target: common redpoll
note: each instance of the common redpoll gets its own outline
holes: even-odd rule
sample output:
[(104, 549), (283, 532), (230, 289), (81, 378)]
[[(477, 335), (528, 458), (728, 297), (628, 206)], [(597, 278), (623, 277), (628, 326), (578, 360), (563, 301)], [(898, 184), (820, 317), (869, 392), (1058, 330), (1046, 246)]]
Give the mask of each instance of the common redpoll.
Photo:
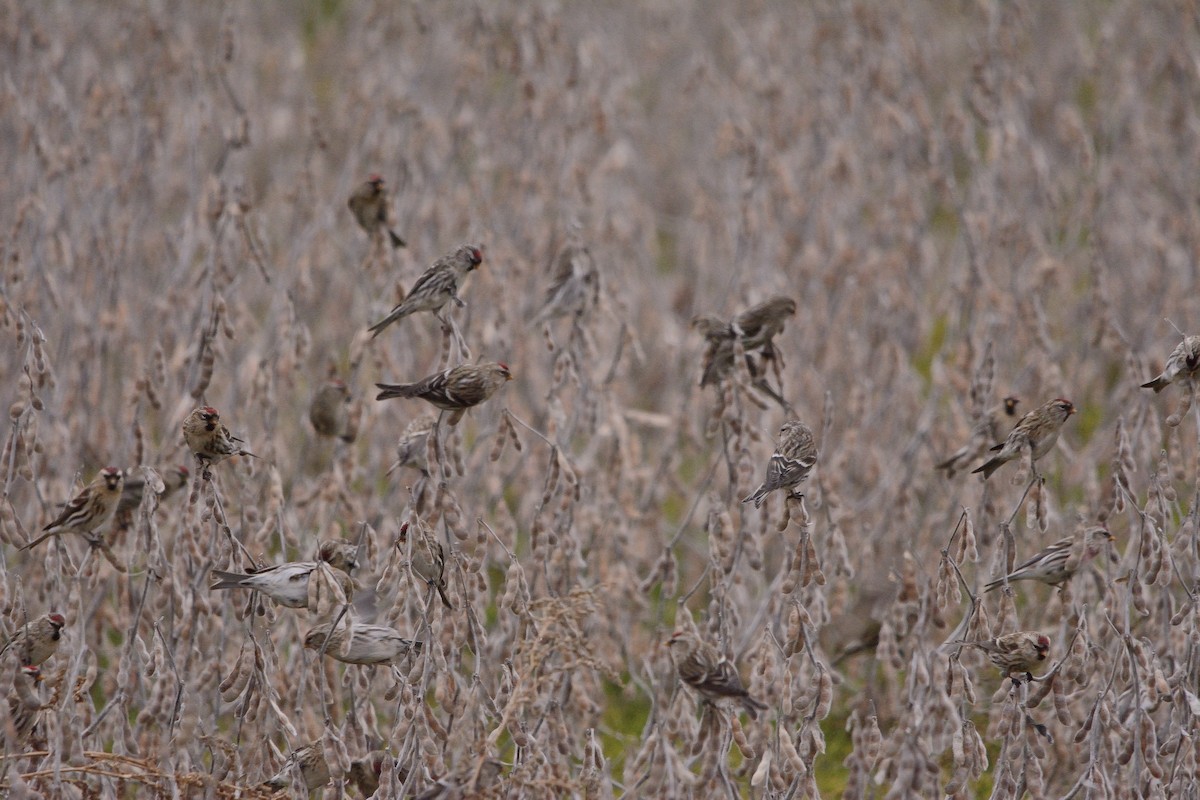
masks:
[(366, 181), (357, 188), (348, 199), (347, 204), (360, 227), (374, 238), (377, 231), (385, 230), (393, 247), (397, 248), (406, 246), (406, 242), (390, 228), (391, 204), (385, 191), (383, 178), (377, 174), (371, 174)]
[(357, 786), (359, 791), (365, 799), (375, 794), (379, 787), (381, 774), (386, 764), (394, 759), (390, 753), (382, 750), (372, 751), (362, 758), (353, 760), (347, 775), (347, 781)]
[(263, 782), (263, 786), (276, 790), (291, 787), (293, 770), (299, 769), (305, 787), (310, 791), (329, 784), (331, 774), (324, 753), (323, 743), (319, 740), (297, 749), (290, 755), (280, 771), (275, 775)]
[(61, 638), (61, 631), (66, 622), (63, 614), (51, 612), (20, 626), (0, 651), (0, 666), (8, 655), (15, 656), (20, 666), (38, 667), (56, 652)]
[(1200, 365), (1200, 336), (1186, 336), (1183, 341), (1172, 351), (1161, 374), (1149, 382), (1142, 384), (1140, 388), (1152, 388), (1157, 394), (1173, 382), (1182, 378), (1189, 380), (1194, 377), (1197, 369)]
[(186, 444), (198, 461), (204, 465), (205, 469), (235, 455), (256, 456), (242, 448), (243, 440), (231, 435), (227, 427), (220, 422), (220, 416), (215, 408), (207, 406), (195, 409), (183, 422), (182, 431)]
[(997, 406), (988, 411), (975, 421), (968, 441), (951, 456), (937, 465), (936, 469), (945, 470), (947, 478), (952, 478), (957, 470), (982, 456), (1002, 434), (1006, 423), (1011, 425), (1020, 399), (1010, 396), (1005, 398)]
[(427, 439), (437, 420), (431, 415), (421, 415), (410, 421), (401, 434), (397, 443), (397, 461), (391, 465), (387, 471), (389, 475), (394, 471), (403, 467), (409, 467), (417, 469), (423, 473), (428, 475), (427, 452)]
[(357, 426), (353, 424), (350, 408), (351, 395), (345, 383), (341, 379), (333, 378), (326, 382), (314, 393), (309, 410), (310, 422), (317, 433), (324, 436), (340, 438), (348, 443), (354, 441), (357, 435)]
[[(724, 323), (718, 318), (708, 315), (693, 318), (693, 327), (704, 336), (708, 344), (704, 359), (704, 369), (701, 381), (701, 387), (716, 383), (732, 369), (735, 350), (733, 341), (739, 337), (744, 351), (748, 356), (757, 351), (765, 359), (776, 358), (772, 341), (784, 328), (787, 318), (795, 315), (797, 306), (793, 299), (782, 296), (776, 296), (739, 314), (729, 323)], [(757, 367), (750, 361), (752, 374), (756, 373)]]
[(375, 384), (381, 390), (376, 399), (381, 400), (399, 397), (423, 399), (440, 409), (453, 412), (448, 423), (453, 426), (460, 420), (465, 410), (485, 401), (506, 382), (513, 379), (508, 366), (498, 362), (485, 362), (478, 364), (463, 364), (428, 377), (413, 384)]
[[(434, 587), (439, 595), (442, 603), (448, 609), (454, 609), (446, 591), (447, 587), (444, 575), (445, 561), (444, 550), (442, 545), (424, 523), (418, 520), (417, 535), (413, 537), (410, 565), (414, 574), (430, 586)], [(410, 525), (406, 522), (401, 527), (397, 544), (401, 553), (407, 553)]]
[(109, 524), (116, 512), (124, 485), (124, 476), (121, 470), (115, 467), (106, 467), (78, 494), (66, 504), (59, 516), (43, 528), (44, 534), (19, 548), (23, 550), (29, 549), (54, 536), (70, 533), (76, 533), (88, 536)]
[(5, 751), (21, 750), (31, 738), (36, 727), (43, 705), (33, 688), (41, 677), (38, 668), (31, 666), (22, 666), (15, 671), (12, 683), (12, 690), (8, 696), (8, 716), (0, 726), (0, 739), (6, 742)]
[(466, 304), (457, 296), (459, 284), (467, 275), (482, 263), (482, 252), (479, 245), (461, 245), (451, 254), (441, 257), (418, 278), (405, 298), (382, 320), (368, 328), (376, 337), (390, 325), (408, 315), (421, 311), (430, 311), (441, 319), (438, 313), (452, 299), (460, 308)]
[(766, 478), (754, 493), (745, 498), (742, 502), (754, 502), (756, 508), (760, 507), (764, 499), (769, 493), (778, 489), (793, 489), (806, 479), (817, 462), (819, 453), (810, 428), (797, 420), (790, 420), (781, 427), (777, 446), (767, 465)]
[(1001, 669), (1002, 673), (1007, 677), (1023, 674), (1032, 681), (1032, 670), (1047, 658), (1050, 642), (1048, 637), (1036, 631), (1019, 631), (990, 639), (972, 642), (961, 640), (957, 640), (952, 643), (982, 649), (991, 662)]
[(422, 643), (405, 638), (399, 632), (390, 627), (362, 624), (344, 619), (330, 634), (331, 623), (325, 623), (315, 626), (306, 633), (304, 646), (318, 652), (325, 648), (328, 655), (345, 663), (364, 665), (374, 665), (395, 663), (413, 652), (420, 652)]
[(355, 545), (343, 542), (328, 540), (321, 543), (316, 561), (292, 562), (245, 573), (238, 573), (213, 570), (216, 582), (210, 586), (210, 590), (242, 588), (258, 591), (285, 607), (294, 608), (307, 608), (309, 601), (309, 577), (324, 562), (338, 570), (343, 590), (349, 598), (353, 591), (353, 583), (348, 576), (357, 564), (357, 549)]
[[(1007, 581), (1034, 580), (1050, 585), (1058, 585), (1070, 578), (1085, 562), (1089, 561), (1101, 552), (1105, 543), (1113, 540), (1112, 534), (1104, 528), (1097, 526), (1089, 529), (1084, 533), (1085, 541), (1083, 553), (1076, 563), (1068, 564), (1075, 542), (1075, 537), (1063, 538), (1043, 549), (1016, 567), (1007, 577)], [(984, 591), (990, 591), (1000, 586), (1006, 581), (1003, 577), (987, 583)]]
[(990, 448), (996, 455), (971, 473), (983, 473), (985, 479), (1004, 464), (1021, 456), (1024, 451), (1031, 450), (1034, 462), (1049, 452), (1056, 442), (1063, 424), (1077, 410), (1069, 400), (1055, 399), (1025, 414), (1014, 427), (1005, 441)]
[(710, 702), (730, 698), (738, 700), (752, 719), (757, 718), (757, 712), (768, 707), (750, 696), (743, 686), (741, 679), (734, 665), (691, 631), (677, 630), (668, 641), (672, 659), (681, 680)]
[(582, 316), (597, 305), (600, 291), (600, 278), (588, 248), (575, 242), (570, 242), (560, 250), (555, 259), (553, 280), (547, 289), (542, 307), (532, 320), (534, 324), (564, 316)]
[[(139, 507), (144, 496), (147, 479), (142, 470), (136, 468), (125, 471), (123, 489), (117, 509), (118, 515), (133, 511)], [(181, 488), (186, 485), (190, 475), (190, 470), (186, 466), (178, 465), (156, 470), (163, 488), (157, 494), (160, 504)]]

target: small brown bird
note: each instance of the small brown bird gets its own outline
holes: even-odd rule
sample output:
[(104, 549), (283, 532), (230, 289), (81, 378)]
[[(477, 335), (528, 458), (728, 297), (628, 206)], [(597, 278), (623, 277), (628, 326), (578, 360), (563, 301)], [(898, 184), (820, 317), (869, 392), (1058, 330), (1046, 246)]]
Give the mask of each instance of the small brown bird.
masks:
[(33, 736), (43, 705), (33, 688), (40, 679), (40, 674), (36, 666), (22, 666), (15, 671), (12, 683), (12, 690), (8, 696), (8, 715), (6, 720), (0, 722), (0, 740), (5, 743), (3, 750), (7, 752), (21, 752)]
[(186, 444), (195, 457), (202, 465), (207, 476), (209, 467), (215, 465), (232, 456), (239, 455), (258, 457), (242, 448), (243, 440), (231, 435), (227, 427), (221, 423), (219, 414), (215, 408), (208, 406), (194, 409), (183, 422), (182, 431)]
[[(117, 509), (117, 515), (131, 512), (139, 507), (145, 493), (146, 477), (140, 468), (125, 470), (123, 490)], [(162, 482), (162, 490), (157, 493), (160, 504), (186, 484), (190, 476), (190, 471), (186, 466), (178, 465), (156, 470)]]
[(389, 238), (393, 248), (405, 247), (407, 243), (390, 228), (391, 204), (384, 188), (384, 179), (378, 174), (371, 174), (366, 181), (357, 188), (348, 199), (347, 204), (359, 226), (373, 238), (378, 231), (385, 231)]
[[(443, 546), (424, 522), (418, 519), (417, 526), (417, 533), (411, 544), (412, 550), (410, 564), (413, 573), (428, 585), (435, 588), (445, 608), (453, 610), (453, 606), (447, 595), (447, 585), (444, 577), (445, 559)], [(402, 524), (396, 546), (402, 554), (407, 554), (409, 526), (407, 522)]]
[(0, 650), (0, 660), (10, 655), (15, 656), (20, 666), (38, 667), (56, 652), (61, 638), (61, 631), (66, 623), (65, 617), (57, 612), (50, 612), (21, 626)]
[(388, 752), (381, 750), (375, 750), (360, 759), (353, 760), (347, 775), (347, 781), (357, 786), (359, 791), (365, 799), (377, 793), (380, 783), (380, 778), (385, 765), (390, 761), (394, 761), (394, 757)]
[(396, 470), (406, 466), (417, 470), (428, 476), (427, 449), (427, 441), (436, 421), (432, 415), (424, 414), (411, 420), (401, 434), (397, 443), (397, 461), (391, 465), (387, 471), (389, 475)]
[(1005, 441), (990, 448), (996, 455), (971, 473), (983, 473), (985, 480), (1002, 465), (1019, 457), (1027, 449), (1032, 451), (1032, 460), (1035, 464), (1038, 459), (1047, 454), (1057, 441), (1062, 425), (1076, 410), (1071, 401), (1059, 398), (1048, 402), (1024, 415), (1013, 428)]
[(1158, 394), (1169, 385), (1179, 379), (1191, 380), (1200, 366), (1200, 336), (1193, 335), (1187, 337), (1178, 345), (1174, 349), (1168, 358), (1162, 373), (1151, 381), (1141, 385), (1141, 388), (1151, 388)]
[(329, 784), (331, 773), (324, 755), (323, 743), (319, 740), (296, 750), (290, 755), (280, 771), (275, 775), (263, 782), (263, 786), (277, 791), (291, 786), (293, 770), (298, 768), (305, 787), (310, 791)]
[(1003, 399), (999, 405), (986, 412), (975, 421), (969, 440), (950, 457), (936, 465), (935, 469), (945, 470), (947, 478), (952, 478), (957, 470), (981, 457), (1002, 434), (1004, 423), (1013, 424), (1019, 399), (1013, 396), (1008, 396)]
[(319, 652), (326, 646), (326, 637), (329, 641), (325, 654), (345, 663), (364, 665), (394, 664), (414, 652), (420, 652), (423, 643), (405, 638), (396, 630), (390, 627), (362, 624), (344, 619), (332, 632), (330, 622), (315, 626), (307, 632), (304, 642), (306, 648)]
[(958, 639), (951, 644), (980, 648), (984, 652), (992, 663), (999, 667), (1004, 675), (1018, 681), (1015, 676), (1023, 674), (1028, 680), (1032, 680), (1032, 671), (1047, 658), (1051, 640), (1047, 636), (1036, 631), (1028, 631), (1015, 632), (990, 639), (973, 642)]
[(294, 608), (309, 608), (309, 577), (324, 562), (339, 571), (336, 575), (345, 576), (341, 582), (343, 591), (349, 598), (353, 592), (353, 582), (348, 576), (357, 565), (357, 547), (350, 543), (331, 540), (321, 542), (318, 552), (318, 560), (286, 563), (246, 573), (238, 573), (213, 570), (216, 582), (210, 586), (210, 590), (241, 588), (258, 591), (285, 607)]
[(534, 317), (531, 324), (537, 324), (562, 316), (582, 317), (598, 305), (600, 289), (600, 277), (588, 248), (578, 242), (572, 241), (566, 244), (555, 257), (552, 281), (546, 292), (542, 307)]
[(466, 410), (485, 401), (512, 377), (508, 365), (498, 362), (486, 362), (478, 364), (463, 364), (428, 377), (411, 384), (375, 384), (382, 391), (376, 396), (379, 401), (397, 397), (423, 399), (440, 409), (453, 412), (449, 420), (451, 426), (456, 425)]
[(376, 337), (391, 324), (411, 314), (421, 311), (431, 311), (440, 321), (445, 322), (438, 312), (451, 300), (460, 308), (466, 305), (457, 295), (460, 282), (483, 262), (481, 245), (460, 245), (453, 253), (440, 258), (419, 277), (405, 298), (382, 320), (368, 328)]
[(778, 489), (787, 489), (792, 490), (806, 479), (817, 462), (819, 454), (811, 429), (798, 420), (790, 420), (781, 427), (777, 446), (767, 465), (766, 478), (756, 491), (741, 502), (753, 502), (757, 509), (769, 493)]
[(765, 710), (767, 706), (752, 698), (745, 689), (734, 665), (694, 633), (686, 630), (676, 630), (668, 641), (672, 659), (681, 680), (707, 700), (712, 701), (731, 698), (740, 702), (750, 717), (756, 719), (758, 710)]
[[(692, 322), (693, 327), (704, 337), (708, 344), (703, 363), (702, 387), (716, 383), (728, 374), (734, 365), (734, 341), (740, 337), (743, 349), (747, 356), (757, 353), (765, 360), (776, 358), (773, 342), (774, 337), (783, 331), (787, 319), (796, 313), (797, 305), (793, 299), (782, 296), (776, 296), (739, 314), (728, 324), (714, 316), (708, 315), (697, 316)], [(758, 375), (758, 366), (748, 360), (752, 375)]]
[(94, 545), (99, 542), (91, 535), (96, 531), (105, 528), (112, 520), (119, 504), (124, 485), (124, 475), (120, 469), (111, 466), (105, 468), (78, 494), (66, 504), (59, 516), (43, 528), (44, 534), (19, 548), (27, 550), (54, 536), (70, 533), (85, 534)]
[(347, 385), (339, 378), (331, 378), (322, 385), (313, 396), (309, 410), (310, 421), (315, 431), (322, 436), (337, 437), (348, 443), (354, 442), (357, 435), (357, 425), (354, 425), (349, 405), (352, 398)]
[[(1112, 534), (1105, 528), (1098, 526), (1089, 529), (1084, 533), (1085, 541), (1082, 557), (1074, 565), (1067, 565), (1075, 542), (1074, 536), (1063, 538), (1043, 549), (1016, 567), (1007, 577), (1007, 581), (1034, 580), (1050, 585), (1059, 585), (1073, 576), (1083, 564), (1098, 555), (1105, 544), (1113, 540)], [(1000, 586), (1006, 581), (1003, 577), (992, 581), (985, 586), (985, 591), (990, 591)]]

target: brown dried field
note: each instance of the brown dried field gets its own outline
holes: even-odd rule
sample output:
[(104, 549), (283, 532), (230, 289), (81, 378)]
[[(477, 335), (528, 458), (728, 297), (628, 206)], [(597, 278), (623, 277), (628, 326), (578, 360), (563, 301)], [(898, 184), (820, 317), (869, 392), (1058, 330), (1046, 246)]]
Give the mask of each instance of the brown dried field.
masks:
[[(1187, 797), (1200, 782), (1200, 408), (1187, 375), (1159, 394), (1145, 389), (1185, 333), (1200, 333), (1200, 12), (1195, 2), (839, 2), (445, 2), (77, 3), (11, 1), (1, 14), (0, 361), (9, 416), (0, 461), (0, 634), (55, 611), (67, 618), (61, 643), (33, 681), (15, 645), (0, 658), (0, 795), (11, 798), (260, 798), (296, 748), (317, 741), (332, 774), (323, 797), (364, 797), (351, 763), (383, 749), (376, 797), (671, 798)], [(446, 419), (393, 470), (402, 432), (435, 409), (419, 399), (375, 400), (375, 382), (410, 382), (460, 362), (504, 361), (515, 378), (451, 428)], [(73, 533), (22, 551), (106, 465), (153, 482), (176, 464), (191, 468), (187, 488), (119, 512), (95, 547)], [(322, 538), (361, 544), (351, 605), (329, 566), (315, 570), (298, 610), (243, 589), (211, 591), (212, 574), (313, 558)], [(986, 481), (972, 473), (996, 439), (980, 424), (1006, 395), (1021, 402), (995, 433), (1054, 397), (1077, 409), (1031, 475), (1028, 449)], [(708, 347), (693, 317), (733, 315), (779, 294), (798, 306), (764, 353), (726, 339), (726, 373), (700, 387)], [(696, 632), (732, 661), (762, 713), (706, 701), (678, 677), (667, 641), (676, 630)], [(336, 620), (390, 626), (424, 645), (391, 667), (345, 664), (302, 645), (310, 628)], [(442, 314), (414, 313), (372, 338), (369, 332), (430, 264), (463, 243), (481, 243), (484, 259)], [(741, 502), (763, 479), (781, 424), (794, 415), (811, 426), (821, 455), (799, 498), (773, 492), (760, 509)], [(1007, 681), (972, 642), (1020, 630), (1043, 632), (1052, 644), (1033, 681)], [(209, 404), (250, 452), (201, 471), (180, 436), (184, 417)], [(346, 200), (371, 172), (382, 175), (402, 249), (356, 226)], [(1022, 580), (984, 592), (983, 586), (1061, 538), (1074, 576), (1060, 588)], [(350, 442), (314, 432), (309, 402), (331, 375), (349, 384)], [(541, 313), (566, 243), (587, 246), (578, 313)], [(448, 609), (409, 566), (422, 524), (445, 546)], [(278, 797), (303, 794), (299, 770), (285, 770)], [(1113, 535), (1089, 558), (1084, 533), (1098, 525)], [(953, 475), (934, 467), (965, 444)]]

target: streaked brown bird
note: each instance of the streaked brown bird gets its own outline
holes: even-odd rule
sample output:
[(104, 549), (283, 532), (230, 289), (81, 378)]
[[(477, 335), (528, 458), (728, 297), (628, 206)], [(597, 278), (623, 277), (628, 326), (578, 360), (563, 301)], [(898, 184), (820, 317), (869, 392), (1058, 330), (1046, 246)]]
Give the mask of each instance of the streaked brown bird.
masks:
[(295, 750), (288, 758), (279, 772), (275, 775), (263, 782), (263, 786), (276, 790), (288, 788), (292, 783), (292, 774), (295, 769), (299, 769), (303, 783), (310, 792), (329, 783), (331, 775), (324, 753), (323, 742), (319, 740)]
[(323, 623), (310, 629), (305, 636), (304, 647), (320, 652), (324, 647), (328, 656), (345, 663), (364, 665), (394, 664), (414, 652), (420, 652), (423, 643), (403, 637), (400, 632), (390, 627), (364, 624), (344, 618), (331, 633), (331, 623)]
[(359, 226), (373, 238), (380, 231), (386, 232), (393, 248), (405, 247), (407, 243), (390, 228), (391, 203), (385, 191), (383, 178), (378, 173), (374, 173), (349, 196), (347, 204)]
[[(445, 561), (444, 548), (424, 522), (418, 519), (416, 535), (412, 537), (410, 564), (413, 573), (429, 586), (435, 588), (445, 608), (453, 610), (453, 606), (447, 594), (447, 585), (444, 577)], [(401, 527), (396, 545), (402, 554), (408, 553), (410, 525), (406, 521)]]
[(44, 527), (42, 535), (22, 546), (20, 550), (27, 550), (55, 536), (70, 533), (85, 535), (93, 544), (99, 543), (93, 534), (109, 525), (117, 511), (124, 485), (124, 474), (119, 468), (109, 466), (103, 469), (84, 489), (65, 505), (58, 517)]
[(1200, 336), (1193, 335), (1185, 337), (1181, 343), (1177, 345), (1169, 356), (1162, 373), (1150, 381), (1141, 385), (1141, 388), (1149, 388), (1158, 393), (1174, 382), (1181, 379), (1190, 380), (1194, 377), (1200, 364)]
[(984, 591), (990, 591), (1004, 584), (1005, 580), (1010, 583), (1023, 580), (1035, 580), (1052, 586), (1061, 584), (1073, 576), (1084, 563), (1089, 561), (1101, 552), (1105, 544), (1113, 540), (1112, 534), (1105, 527), (1096, 526), (1084, 531), (1084, 541), (1081, 556), (1075, 563), (1070, 563), (1070, 557), (1075, 545), (1075, 537), (1066, 537), (1056, 541), (1017, 566), (1004, 578), (1000, 578), (987, 583)]
[(428, 437), (434, 427), (436, 420), (434, 416), (429, 414), (423, 414), (411, 420), (402, 432), (397, 443), (397, 460), (386, 470), (389, 475), (396, 470), (405, 467), (416, 469), (428, 476), (427, 449)]
[(740, 703), (752, 719), (757, 718), (758, 711), (764, 710), (768, 707), (751, 697), (745, 689), (735, 666), (709, 644), (690, 631), (676, 630), (668, 641), (672, 659), (681, 680), (707, 700), (714, 701), (725, 699), (734, 699)]
[(309, 410), (309, 419), (315, 431), (323, 436), (340, 438), (349, 444), (357, 438), (357, 427), (350, 410), (351, 394), (345, 382), (337, 378), (330, 378), (314, 393)]
[(0, 667), (5, 657), (14, 656), (20, 666), (38, 667), (55, 653), (61, 640), (61, 632), (66, 623), (65, 617), (59, 612), (50, 612), (26, 623), (17, 629), (0, 651)]
[(221, 418), (216, 409), (210, 406), (205, 406), (192, 411), (182, 424), (182, 431), (187, 446), (201, 465), (207, 477), (209, 468), (235, 455), (256, 456), (243, 448), (243, 440), (232, 435), (227, 427), (221, 423)]
[(291, 562), (244, 573), (239, 573), (214, 570), (213, 575), (216, 580), (209, 588), (215, 590), (242, 588), (260, 592), (283, 606), (291, 608), (309, 608), (310, 594), (309, 579), (323, 561), (336, 569), (343, 591), (349, 599), (353, 593), (353, 581), (348, 576), (357, 565), (357, 547), (350, 543), (331, 540), (325, 540), (318, 547), (317, 561)]
[(776, 449), (768, 463), (765, 479), (755, 492), (743, 499), (742, 503), (753, 502), (756, 508), (760, 507), (765, 498), (770, 492), (780, 489), (792, 490), (806, 479), (817, 462), (819, 454), (811, 429), (799, 420), (788, 420), (781, 428)]
[[(125, 470), (123, 490), (117, 509), (118, 515), (133, 511), (139, 507), (144, 496), (147, 479), (142, 469), (134, 468)], [(156, 492), (160, 504), (187, 484), (190, 474), (189, 468), (182, 465), (174, 465), (155, 470), (162, 484), (161, 491)]]
[(1015, 424), (1017, 407), (1020, 400), (1014, 396), (1007, 396), (997, 405), (975, 420), (969, 440), (953, 454), (943, 461), (937, 464), (935, 468), (946, 472), (946, 478), (952, 478), (957, 470), (977, 460), (1000, 438), (1007, 424)]
[[(731, 322), (727, 323), (712, 315), (697, 316), (692, 322), (693, 327), (703, 336), (708, 344), (704, 357), (701, 387), (715, 384), (728, 374), (734, 366), (735, 340), (740, 339), (742, 347), (748, 357), (756, 353), (764, 360), (775, 359), (777, 355), (774, 349), (773, 340), (784, 329), (787, 319), (796, 313), (797, 305), (793, 299), (783, 296), (776, 296), (737, 315)], [(752, 376), (759, 375), (759, 366), (749, 361)]]
[(600, 277), (589, 249), (578, 241), (569, 241), (557, 254), (554, 261), (554, 270), (551, 282), (546, 291), (542, 306), (531, 322), (535, 324), (565, 316), (582, 317), (598, 305), (600, 289)]
[(394, 398), (417, 398), (425, 400), (441, 410), (453, 412), (448, 422), (452, 426), (457, 424), (466, 410), (487, 400), (512, 377), (507, 365), (500, 362), (486, 362), (478, 364), (462, 364), (410, 384), (375, 384), (381, 390), (376, 399), (383, 400)]
[(1003, 465), (1021, 456), (1026, 450), (1030, 449), (1036, 472), (1036, 461), (1048, 453), (1057, 441), (1062, 425), (1076, 410), (1071, 401), (1059, 398), (1048, 402), (1024, 415), (1012, 429), (1005, 441), (992, 447), (991, 451), (998, 453), (971, 473), (982, 473), (985, 479)]
[(1037, 631), (1026, 630), (1012, 633), (985, 640), (975, 641), (956, 640), (951, 644), (978, 648), (984, 652), (992, 663), (1000, 668), (1005, 677), (1009, 677), (1016, 681), (1016, 675), (1025, 675), (1028, 680), (1032, 680), (1032, 670), (1046, 660), (1051, 643), (1047, 636)]
[(383, 319), (368, 328), (374, 338), (395, 322), (411, 314), (421, 311), (431, 311), (439, 320), (445, 323), (439, 312), (451, 300), (460, 308), (466, 305), (458, 296), (459, 285), (467, 275), (483, 262), (482, 246), (466, 244), (460, 246), (451, 254), (441, 257), (418, 278), (405, 298)]

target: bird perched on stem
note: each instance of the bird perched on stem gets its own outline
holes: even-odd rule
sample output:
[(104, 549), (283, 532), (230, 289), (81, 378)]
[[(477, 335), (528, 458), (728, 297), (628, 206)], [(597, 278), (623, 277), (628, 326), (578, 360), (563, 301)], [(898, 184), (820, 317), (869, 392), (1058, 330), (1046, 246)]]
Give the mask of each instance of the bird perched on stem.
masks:
[[(135, 468), (125, 471), (123, 489), (117, 509), (118, 515), (133, 511), (139, 507), (144, 496), (147, 478), (141, 469)], [(154, 487), (160, 503), (187, 484), (191, 472), (186, 466), (177, 465), (156, 470), (162, 482), (162, 488)]]
[(997, 454), (971, 473), (983, 473), (985, 480), (1002, 465), (1019, 457), (1027, 450), (1031, 451), (1031, 459), (1036, 468), (1036, 461), (1047, 453), (1057, 441), (1062, 425), (1076, 410), (1071, 401), (1059, 398), (1048, 402), (1024, 415), (1012, 429), (1005, 441), (990, 448)]
[(436, 421), (432, 414), (423, 414), (411, 420), (402, 432), (397, 442), (397, 460), (388, 468), (387, 475), (403, 467), (411, 467), (428, 476), (427, 451), (427, 441)]
[(767, 465), (766, 478), (753, 494), (743, 499), (742, 503), (753, 502), (757, 509), (769, 493), (778, 489), (787, 489), (792, 490), (806, 479), (817, 462), (819, 453), (811, 429), (799, 420), (790, 420), (781, 427), (777, 446)]
[(582, 317), (599, 303), (600, 279), (588, 247), (571, 240), (555, 255), (553, 279), (546, 291), (542, 307), (534, 317), (531, 324), (535, 325), (562, 316)]
[(33, 688), (41, 678), (38, 667), (25, 665), (18, 668), (13, 675), (12, 684), (13, 691), (8, 695), (8, 719), (0, 723), (0, 742), (4, 743), (4, 752), (19, 752), (24, 748), (34, 734), (43, 704)]
[[(716, 383), (733, 369), (735, 349), (734, 342), (739, 339), (747, 357), (757, 352), (765, 361), (777, 358), (773, 344), (774, 337), (783, 331), (787, 318), (795, 315), (797, 306), (793, 299), (783, 296), (777, 296), (738, 314), (729, 324), (712, 315), (696, 316), (691, 324), (705, 339), (708, 344), (704, 357), (701, 387)], [(751, 375), (757, 375), (757, 367), (750, 361)]]
[(992, 663), (1000, 668), (1005, 677), (1009, 677), (1018, 682), (1015, 676), (1023, 674), (1028, 680), (1032, 681), (1032, 670), (1042, 663), (1047, 657), (1051, 642), (1047, 636), (1036, 631), (1025, 630), (979, 641), (956, 640), (951, 644), (978, 648), (984, 652)]
[(324, 648), (327, 655), (345, 663), (364, 665), (394, 664), (411, 653), (420, 651), (423, 643), (404, 638), (400, 632), (391, 627), (361, 624), (347, 618), (331, 630), (331, 623), (323, 623), (310, 629), (305, 636), (304, 647), (319, 652)]
[(324, 753), (323, 742), (319, 740), (292, 752), (280, 771), (275, 775), (263, 782), (263, 786), (275, 790), (287, 789), (291, 784), (291, 775), (293, 770), (298, 768), (304, 785), (310, 792), (329, 783), (331, 775)]
[(380, 231), (385, 231), (393, 248), (405, 247), (407, 243), (390, 228), (391, 203), (384, 189), (384, 179), (378, 174), (374, 173), (349, 196), (347, 205), (360, 227), (373, 237)]
[(5, 657), (12, 655), (17, 658), (20, 666), (38, 667), (55, 653), (61, 639), (61, 631), (66, 623), (65, 617), (59, 612), (51, 612), (21, 625), (0, 651), (0, 665)]
[(746, 690), (734, 665), (692, 631), (678, 630), (673, 633), (668, 642), (672, 659), (681, 680), (708, 701), (717, 701), (723, 699), (734, 699), (740, 703), (752, 719), (757, 719), (757, 712), (768, 707), (751, 697)]
[(350, 411), (351, 394), (345, 382), (337, 378), (330, 378), (314, 393), (309, 410), (309, 419), (315, 431), (322, 436), (337, 437), (348, 443), (353, 442), (357, 436), (357, 426)]
[[(453, 610), (453, 606), (447, 594), (447, 585), (444, 577), (445, 561), (444, 548), (425, 523), (418, 519), (416, 535), (412, 538), (410, 564), (413, 573), (429, 586), (435, 588), (445, 608)], [(400, 528), (397, 547), (403, 555), (407, 553), (410, 525), (406, 521)]]
[(227, 427), (221, 423), (219, 412), (209, 405), (192, 411), (182, 424), (182, 431), (187, 446), (201, 465), (205, 476), (210, 476), (209, 468), (235, 455), (242, 455), (258, 458), (254, 454), (247, 451), (242, 447), (244, 443), (242, 439), (232, 436)]
[(341, 582), (344, 593), (349, 597), (354, 590), (349, 575), (357, 565), (357, 547), (350, 543), (331, 540), (321, 542), (316, 561), (292, 562), (243, 573), (238, 573), (214, 570), (213, 575), (217, 581), (210, 586), (210, 590), (242, 588), (258, 591), (285, 607), (294, 608), (308, 608), (310, 599), (309, 583), (310, 575), (320, 567), (321, 562), (327, 563), (346, 577)]
[(368, 328), (375, 337), (393, 323), (411, 314), (421, 311), (431, 311), (444, 325), (445, 321), (438, 312), (451, 300), (460, 308), (466, 305), (458, 296), (459, 283), (482, 263), (482, 251), (480, 245), (460, 245), (453, 253), (440, 258), (419, 277), (405, 298), (382, 320)]
[(1007, 396), (997, 406), (988, 411), (976, 421), (972, 429), (969, 440), (952, 455), (936, 465), (936, 469), (945, 470), (947, 478), (952, 478), (957, 470), (981, 456), (1003, 433), (1002, 423), (1007, 422), (1012, 425), (1020, 399), (1014, 396)]
[(462, 364), (410, 384), (375, 384), (381, 390), (376, 399), (383, 400), (394, 398), (417, 398), (425, 400), (441, 410), (453, 412), (448, 423), (455, 426), (467, 409), (484, 402), (513, 377), (507, 365), (500, 362), (485, 362), (478, 364)]
[(43, 528), (44, 534), (19, 548), (27, 550), (54, 536), (70, 533), (76, 533), (87, 536), (94, 545), (99, 543), (91, 534), (107, 526), (114, 516), (120, 501), (124, 485), (124, 474), (119, 468), (109, 466), (105, 468), (78, 494), (66, 504), (59, 516)]
[(1185, 337), (1181, 343), (1176, 346), (1168, 358), (1162, 373), (1152, 380), (1141, 385), (1141, 388), (1149, 388), (1158, 393), (1174, 382), (1180, 379), (1191, 380), (1200, 366), (1200, 336), (1193, 335)]
[(997, 579), (986, 584), (985, 591), (990, 591), (1004, 584), (1022, 580), (1034, 580), (1050, 585), (1059, 585), (1073, 576), (1085, 561), (1089, 561), (1098, 554), (1106, 543), (1113, 540), (1112, 534), (1104, 527), (1096, 526), (1085, 531), (1082, 556), (1072, 564), (1070, 558), (1075, 542), (1074, 536), (1063, 538), (1046, 547), (1016, 567), (1006, 577)]

